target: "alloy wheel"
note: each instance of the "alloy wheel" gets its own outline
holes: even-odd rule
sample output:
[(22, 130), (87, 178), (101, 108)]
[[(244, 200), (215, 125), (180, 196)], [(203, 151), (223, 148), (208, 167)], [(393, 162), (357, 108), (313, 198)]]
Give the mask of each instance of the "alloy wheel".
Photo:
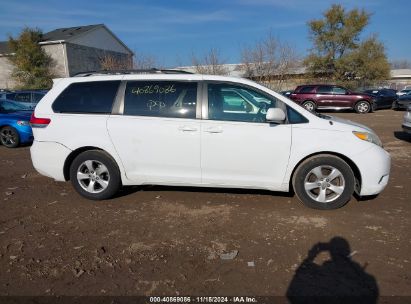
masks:
[(102, 192), (108, 187), (110, 180), (110, 176), (109, 172), (107, 168), (104, 164), (99, 161), (95, 160), (87, 160), (80, 164), (77, 170), (77, 180), (80, 186), (86, 191), (93, 194)]
[(315, 105), (311, 102), (307, 102), (303, 104), (304, 108), (307, 110), (311, 112), (315, 110)]
[(342, 173), (337, 169), (331, 166), (317, 166), (310, 171), (306, 176), (304, 182), (304, 188), (309, 197), (318, 202), (323, 203), (327, 203), (335, 200), (343, 194), (345, 187), (345, 180)]
[(357, 106), (358, 112), (363, 113), (367, 113), (369, 110), (369, 104), (365, 102), (360, 102)]
[(15, 144), (17, 140), (16, 134), (10, 129), (2, 129), (0, 133), (0, 138), (3, 145), (7, 146), (11, 146)]

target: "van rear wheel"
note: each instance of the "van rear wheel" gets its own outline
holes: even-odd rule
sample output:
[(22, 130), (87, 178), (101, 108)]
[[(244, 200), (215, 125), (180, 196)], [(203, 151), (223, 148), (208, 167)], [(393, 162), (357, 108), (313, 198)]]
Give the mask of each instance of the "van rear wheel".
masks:
[(292, 181), (294, 190), (299, 200), (308, 207), (316, 209), (322, 209), (326, 210), (339, 208), (345, 205), (351, 198), (354, 191), (355, 179), (353, 172), (348, 164), (341, 159), (333, 155), (318, 155), (310, 158), (304, 161), (296, 170)]
[(89, 150), (91, 151), (86, 151), (80, 154), (75, 158), (70, 167), (70, 179), (73, 186), (78, 193), (87, 199), (96, 200), (102, 200), (111, 198), (118, 191), (121, 186), (121, 179), (120, 172), (116, 163), (108, 154), (103, 151), (97, 150)]

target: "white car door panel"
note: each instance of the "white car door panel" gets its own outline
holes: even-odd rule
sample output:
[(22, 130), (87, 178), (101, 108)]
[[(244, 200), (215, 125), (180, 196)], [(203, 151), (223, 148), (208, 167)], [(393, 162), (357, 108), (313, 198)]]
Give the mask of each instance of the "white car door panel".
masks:
[(271, 189), (275, 190), (280, 188), (286, 171), (289, 157), (291, 142), (291, 125), (277, 125), (266, 123), (211, 121), (202, 121), (202, 135), (201, 156), (202, 180), (203, 184), (217, 185), (224, 185), (236, 187)]
[(199, 184), (201, 176), (200, 169), (200, 122), (195, 120), (148, 117), (117, 116), (113, 115), (108, 119), (108, 128), (110, 136), (122, 160), (128, 178), (139, 183), (168, 183), (173, 184), (190, 183)]

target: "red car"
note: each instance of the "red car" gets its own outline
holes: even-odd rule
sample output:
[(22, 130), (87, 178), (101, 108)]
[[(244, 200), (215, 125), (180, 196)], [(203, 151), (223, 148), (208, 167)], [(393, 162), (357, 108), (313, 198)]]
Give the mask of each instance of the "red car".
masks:
[(353, 92), (343, 87), (334, 85), (301, 85), (296, 88), (289, 98), (301, 105), (310, 111), (315, 111), (316, 109), (333, 110), (353, 109), (358, 113), (367, 113), (373, 110), (375, 98), (369, 94)]

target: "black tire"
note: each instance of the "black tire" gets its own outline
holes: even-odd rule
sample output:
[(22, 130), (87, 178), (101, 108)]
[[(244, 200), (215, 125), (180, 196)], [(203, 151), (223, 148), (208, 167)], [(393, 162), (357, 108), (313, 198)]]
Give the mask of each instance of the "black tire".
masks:
[(315, 102), (309, 100), (302, 102), (302, 105), (306, 110), (311, 111), (311, 112), (316, 110), (316, 106)]
[[(295, 171), (292, 182), (293, 188), (299, 200), (305, 205), (310, 208), (326, 210), (337, 209), (347, 204), (353, 194), (355, 185), (355, 179), (353, 171), (347, 163), (334, 155), (324, 154), (322, 155), (314, 156), (302, 162)], [(324, 181), (316, 180), (317, 176), (312, 172), (316, 168), (320, 168), (321, 172), (324, 172), (325, 179), (327, 177), (327, 171), (332, 172), (333, 168), (342, 174), (330, 181), (324, 179)], [(324, 191), (326, 199), (328, 194), (329, 196), (328, 201), (320, 202), (320, 191)], [(326, 186), (331, 184), (334, 189), (344, 190), (339, 194), (330, 190), (331, 189)], [(315, 187), (311, 190), (306, 190), (306, 184), (309, 188), (311, 184)], [(317, 199), (313, 198), (317, 195)]]
[(20, 137), (17, 131), (17, 130), (12, 127), (8, 126), (4, 127), (0, 130), (0, 140), (1, 144), (8, 148), (16, 148), (20, 143)]
[(365, 114), (371, 112), (372, 110), (371, 106), (369, 102), (364, 100), (361, 100), (356, 103), (354, 108), (357, 113), (361, 114)]
[[(104, 151), (98, 150), (89, 150), (78, 155), (73, 161), (70, 167), (70, 179), (73, 186), (78, 193), (87, 199), (96, 200), (104, 200), (113, 197), (121, 187), (121, 177), (119, 169), (114, 159)], [(85, 179), (78, 180), (77, 173), (88, 175)], [(94, 192), (87, 191), (87, 186), (90, 186)], [(88, 170), (89, 166), (85, 164), (87, 160), (92, 169)], [(104, 170), (98, 173), (98, 171), (104, 166)], [(107, 184), (104, 189), (103, 183)]]

